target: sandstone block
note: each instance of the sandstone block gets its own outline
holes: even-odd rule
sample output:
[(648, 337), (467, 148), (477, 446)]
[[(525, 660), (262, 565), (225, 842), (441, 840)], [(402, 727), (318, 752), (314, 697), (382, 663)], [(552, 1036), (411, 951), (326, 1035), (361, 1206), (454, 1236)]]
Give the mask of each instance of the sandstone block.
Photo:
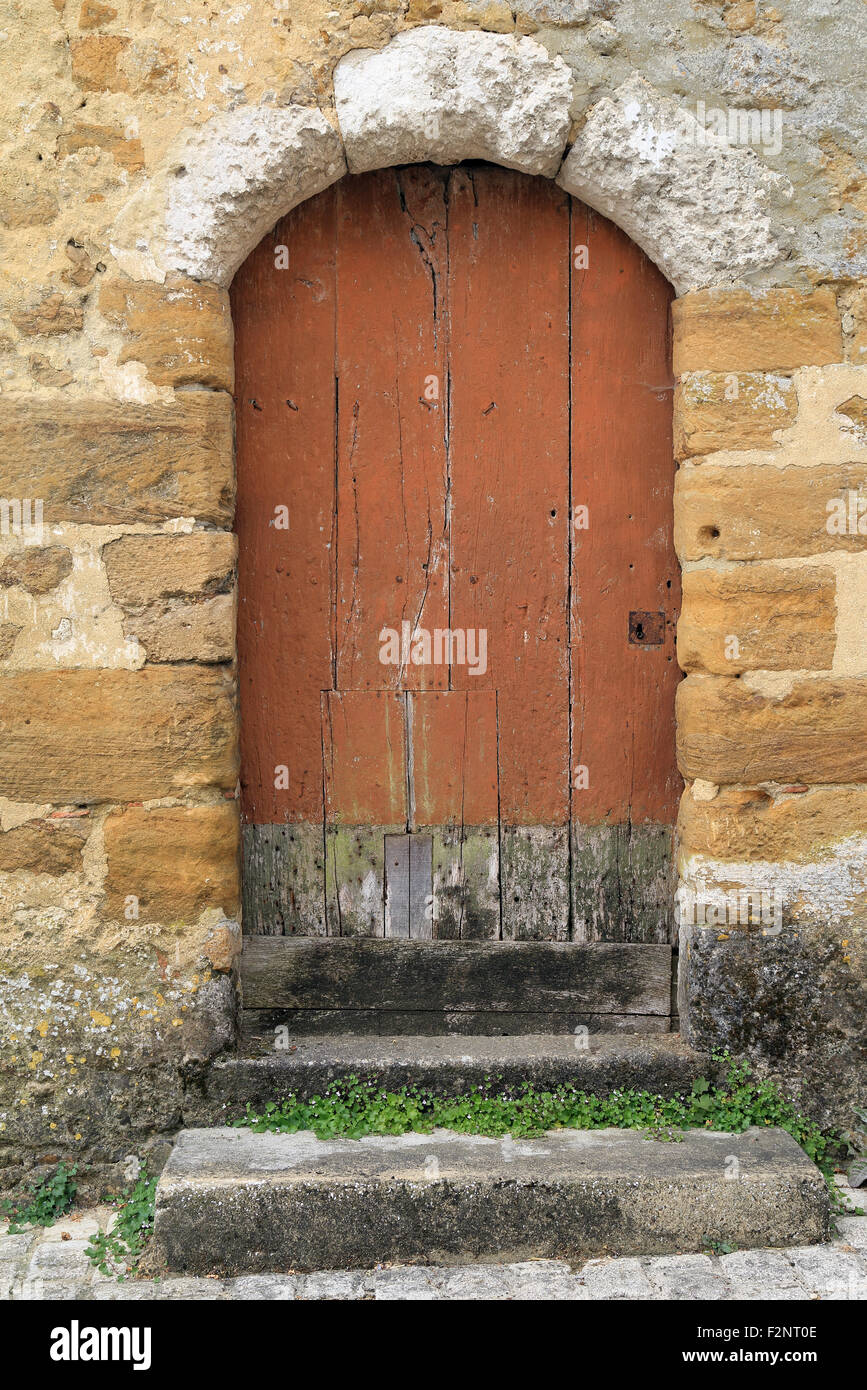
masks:
[(59, 157), (65, 157), (83, 148), (100, 148), (110, 154), (120, 166), (132, 173), (144, 168), (144, 150), (139, 138), (126, 138), (120, 128), (78, 121), (69, 131), (63, 131), (58, 138), (57, 149)]
[(232, 402), (224, 392), (182, 393), (173, 404), (143, 406), (84, 400), (65, 401), (61, 411), (55, 403), (12, 397), (0, 399), (0, 473), (5, 497), (44, 499), (44, 520), (96, 524), (158, 522), (183, 515), (218, 525), (231, 524), (234, 506)]
[(678, 763), (686, 781), (698, 778), (720, 784), (778, 781), (786, 783), (867, 783), (867, 679), (807, 679), (795, 682), (789, 694), (776, 699), (749, 689), (742, 680), (717, 676), (690, 676), (679, 685), (676, 698)]
[(755, 293), (748, 291), (701, 291), (685, 296), (671, 304), (674, 334), (673, 366), (676, 377), (686, 372), (780, 372), (810, 365), (823, 365), (842, 361), (842, 330), (835, 297), (831, 289), (821, 288), (809, 294), (782, 288)]
[(205, 908), (219, 909), (229, 917), (236, 917), (239, 910), (240, 880), (239, 858), (240, 852), (239, 814), (236, 802), (198, 807), (156, 808), (129, 807), (110, 814), (105, 821), (105, 845), (108, 868), (106, 883), (106, 911), (111, 918), (123, 920), (130, 896), (136, 898), (137, 921), (171, 923), (195, 922)]
[(194, 661), (211, 664), (231, 661), (235, 653), (235, 603), (233, 594), (221, 594), (213, 598), (190, 603), (174, 603), (127, 617), (123, 625), (126, 637), (135, 637), (146, 649), (148, 662), (159, 663)]
[(12, 323), (26, 336), (47, 336), (63, 334), (74, 331), (80, 331), (83, 327), (83, 311), (80, 305), (65, 301), (59, 293), (55, 293), (31, 309), (10, 314)]
[(853, 296), (851, 307), (853, 326), (852, 338), (849, 347), (849, 354), (852, 361), (859, 364), (867, 363), (867, 288), (860, 288)]
[(43, 595), (51, 591), (71, 572), (73, 564), (71, 551), (62, 546), (44, 547), (29, 546), (8, 556), (0, 566), (0, 588), (18, 586), (35, 595)]
[(99, 299), (100, 310), (107, 319), (132, 335), (133, 341), (120, 353), (119, 362), (134, 360), (146, 363), (149, 378), (156, 384), (178, 386), (193, 383), (231, 391), (234, 384), (233, 334), (228, 292), (212, 285), (202, 285), (182, 277), (174, 277), (165, 285), (149, 282), (140, 283), (120, 279), (107, 282), (101, 289)]
[(99, 92), (103, 91), (124, 92), (129, 90), (129, 81), (117, 64), (131, 41), (128, 36), (91, 34), (85, 38), (73, 40), (69, 47), (71, 56), (73, 80), (78, 87), (86, 91)]
[(695, 372), (686, 376), (676, 385), (674, 395), (674, 439), (676, 458), (683, 459), (720, 450), (739, 450), (774, 446), (774, 431), (792, 426), (797, 413), (797, 397), (793, 382), (789, 378), (760, 373), (727, 373)]
[(117, 17), (117, 10), (110, 6), (101, 3), (97, 0), (83, 0), (79, 14), (79, 28), (83, 30), (91, 29), (109, 23)]
[(696, 799), (690, 787), (683, 794), (678, 819), (678, 834), (681, 848), (688, 853), (699, 853), (716, 859), (743, 862), (756, 861), (807, 860), (818, 858), (842, 839), (864, 834), (867, 829), (867, 788), (823, 787), (773, 796), (762, 789), (723, 788), (709, 801)]
[(30, 821), (0, 834), (0, 871), (26, 871), (57, 876), (80, 868), (84, 844), (90, 831), (90, 824), (85, 820), (64, 819)]
[(171, 599), (209, 596), (226, 590), (232, 584), (238, 541), (232, 532), (204, 531), (188, 535), (124, 536), (104, 547), (102, 553), (108, 576), (109, 588), (114, 601), (124, 608), (133, 608)]
[(836, 641), (835, 574), (829, 567), (811, 566), (792, 568), (769, 564), (740, 566), (736, 571), (692, 570), (683, 575), (683, 599), (677, 634), (678, 662), (685, 671), (701, 670), (732, 675), (746, 670), (831, 669)]
[(130, 801), (177, 795), (189, 789), (210, 786), (233, 789), (237, 778), (236, 724), (232, 681), (227, 671), (183, 665), (146, 667), (141, 670), (75, 670), (16, 673), (0, 675), (0, 795), (16, 800), (61, 804)]
[(0, 660), (4, 659), (10, 655), (14, 647), (18, 635), (22, 630), (22, 625), (10, 622), (2, 622), (0, 625)]
[(10, 229), (50, 224), (59, 214), (59, 204), (54, 194), (50, 192), (41, 192), (27, 187), (0, 194), (0, 224)]
[(815, 466), (720, 466), (704, 464), (678, 471), (675, 482), (674, 527), (675, 548), (681, 560), (698, 560), (706, 557), (729, 560), (768, 559), (807, 556), (835, 550), (854, 551), (867, 549), (867, 520), (862, 535), (858, 518), (861, 505), (867, 514), (867, 464)]

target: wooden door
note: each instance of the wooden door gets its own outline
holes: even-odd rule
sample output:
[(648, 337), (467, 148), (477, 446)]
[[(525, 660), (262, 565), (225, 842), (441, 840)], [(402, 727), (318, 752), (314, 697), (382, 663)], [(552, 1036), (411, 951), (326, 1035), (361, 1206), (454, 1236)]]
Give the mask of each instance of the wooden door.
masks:
[(671, 392), (668, 329), (670, 287), (626, 235), (546, 181), (481, 164), (450, 170), (419, 165), (348, 178), (291, 212), (249, 257), (232, 286), (237, 366), (239, 629), (245, 870), (244, 930), (257, 934), (483, 941), (668, 942), (672, 929), (672, 838), (679, 788), (674, 752), (675, 630), (680, 588), (672, 541)]

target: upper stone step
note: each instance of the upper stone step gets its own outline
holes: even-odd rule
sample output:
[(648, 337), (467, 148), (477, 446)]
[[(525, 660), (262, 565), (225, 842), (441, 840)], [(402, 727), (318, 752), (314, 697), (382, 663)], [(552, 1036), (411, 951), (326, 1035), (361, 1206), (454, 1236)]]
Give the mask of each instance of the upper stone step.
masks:
[(829, 1238), (831, 1202), (822, 1176), (790, 1136), (778, 1129), (753, 1128), (740, 1135), (687, 1130), (679, 1142), (651, 1142), (640, 1132), (559, 1130), (534, 1140), (493, 1139), (441, 1130), (426, 1134), (318, 1141), (312, 1133), (276, 1134), (224, 1128), (181, 1132), (157, 1186), (154, 1250), (159, 1264), (177, 1272), (229, 1274), (337, 1268), (364, 1268), (388, 1261), (436, 1261), (451, 1256), (582, 1260), (601, 1255), (643, 1255), (701, 1251), (708, 1241), (725, 1241), (741, 1248), (812, 1244)]
[(262, 1037), (259, 1055), (230, 1057), (213, 1063), (203, 1079), (201, 1091), (188, 1091), (184, 1117), (187, 1124), (214, 1125), (242, 1117), (248, 1103), (257, 1110), (292, 1093), (303, 1100), (322, 1093), (329, 1084), (353, 1076), (374, 1079), (380, 1088), (392, 1091), (414, 1085), (441, 1096), (454, 1096), (485, 1084), (491, 1092), (505, 1091), (529, 1083), (543, 1091), (565, 1084), (602, 1097), (617, 1089), (641, 1089), (667, 1097), (689, 1091), (697, 1078), (715, 1079), (720, 1069), (707, 1055), (690, 1049), (677, 1034), (602, 1034), (502, 1036), (399, 1036), (393, 1038), (367, 1035), (301, 1036), (272, 1031)]

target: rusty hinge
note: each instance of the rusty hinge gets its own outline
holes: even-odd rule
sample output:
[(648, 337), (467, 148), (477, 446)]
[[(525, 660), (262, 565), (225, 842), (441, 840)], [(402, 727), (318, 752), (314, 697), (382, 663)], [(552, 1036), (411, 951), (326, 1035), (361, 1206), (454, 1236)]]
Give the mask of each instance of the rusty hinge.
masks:
[(628, 643), (632, 645), (645, 646), (657, 646), (663, 644), (665, 637), (665, 614), (662, 610), (658, 612), (646, 611), (630, 611), (629, 618)]

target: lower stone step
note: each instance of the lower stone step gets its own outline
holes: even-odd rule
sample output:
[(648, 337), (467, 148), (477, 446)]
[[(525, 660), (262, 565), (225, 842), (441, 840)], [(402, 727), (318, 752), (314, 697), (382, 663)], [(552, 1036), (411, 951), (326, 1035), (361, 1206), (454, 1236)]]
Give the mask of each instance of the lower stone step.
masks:
[(242, 1117), (248, 1103), (257, 1110), (292, 1093), (303, 1100), (322, 1093), (329, 1084), (352, 1076), (374, 1079), (379, 1087), (392, 1091), (414, 1085), (441, 1096), (454, 1096), (485, 1084), (496, 1093), (530, 1083), (542, 1091), (567, 1084), (591, 1094), (605, 1096), (617, 1089), (645, 1090), (667, 1097), (689, 1091), (700, 1076), (715, 1080), (720, 1070), (707, 1055), (691, 1050), (677, 1034), (530, 1035), (521, 1037), (426, 1036), (300, 1036), (277, 1032), (268, 1037), (269, 1049), (256, 1056), (236, 1056), (213, 1063), (197, 1085), (188, 1088), (184, 1119), (188, 1125), (215, 1125)]
[(679, 1142), (655, 1142), (634, 1131), (556, 1131), (534, 1140), (493, 1139), (448, 1132), (319, 1142), (312, 1133), (273, 1134), (223, 1128), (182, 1131), (157, 1186), (154, 1244), (158, 1265), (176, 1272), (227, 1274), (371, 1267), (389, 1261), (441, 1261), (447, 1257), (585, 1259), (605, 1255), (644, 1255), (700, 1251), (713, 1240), (743, 1248), (814, 1244), (830, 1237), (830, 1202), (822, 1176), (791, 1137), (781, 1130), (753, 1128), (740, 1135), (687, 1130)]

